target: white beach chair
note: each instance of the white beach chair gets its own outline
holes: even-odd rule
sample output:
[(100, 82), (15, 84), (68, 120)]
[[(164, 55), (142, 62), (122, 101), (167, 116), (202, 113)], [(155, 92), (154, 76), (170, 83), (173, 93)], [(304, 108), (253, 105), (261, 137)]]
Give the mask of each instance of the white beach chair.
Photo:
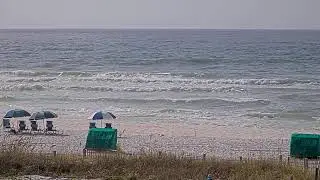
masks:
[(46, 121), (46, 126), (45, 133), (52, 133), (56, 134), (57, 130), (55, 129), (53, 125), (53, 121)]

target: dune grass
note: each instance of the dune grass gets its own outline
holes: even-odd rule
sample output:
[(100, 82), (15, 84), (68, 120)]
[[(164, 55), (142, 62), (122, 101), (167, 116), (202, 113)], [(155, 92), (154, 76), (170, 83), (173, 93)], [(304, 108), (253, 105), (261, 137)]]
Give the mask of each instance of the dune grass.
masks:
[(80, 155), (73, 155), (69, 154), (53, 156), (52, 154), (49, 155), (34, 153), (23, 145), (0, 146), (0, 177), (15, 177), (25, 175), (40, 175), (54, 177), (89, 178), (117, 179), (121, 180), (132, 179), (170, 179), (174, 180), (185, 179), (192, 179), (199, 180), (206, 179), (207, 174), (211, 174), (216, 179), (235, 179), (233, 180), (263, 179), (267, 180), (274, 179), (283, 179), (288, 180), (291, 175), (295, 180), (302, 179), (313, 179), (312, 174), (299, 168), (285, 165), (270, 161), (261, 160), (246, 162), (224, 161), (215, 159), (199, 160), (192, 159), (169, 154), (146, 153), (138, 156), (130, 156), (119, 153), (107, 154), (103, 156), (95, 157), (91, 156), (83, 157)]

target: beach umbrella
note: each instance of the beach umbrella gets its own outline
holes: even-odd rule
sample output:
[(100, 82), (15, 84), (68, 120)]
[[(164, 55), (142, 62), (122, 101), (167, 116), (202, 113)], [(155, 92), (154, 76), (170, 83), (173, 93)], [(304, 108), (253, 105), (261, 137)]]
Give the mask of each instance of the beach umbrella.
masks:
[(8, 111), (4, 117), (5, 118), (10, 118), (25, 117), (30, 116), (30, 113), (24, 110), (20, 109), (15, 109)]
[[(9, 111), (5, 114), (4, 118), (14, 118), (25, 117), (30, 116), (30, 113), (24, 110), (20, 109), (14, 109)], [(17, 128), (18, 126), (17, 122), (18, 123), (17, 121), (16, 121), (14, 126), (12, 127)]]
[(57, 118), (58, 117), (57, 114), (51, 111), (41, 111), (33, 113), (29, 119), (30, 120), (41, 120), (53, 118)]
[(44, 128), (45, 124), (44, 120), (47, 119), (56, 118), (58, 117), (57, 114), (53, 113), (55, 112), (49, 111), (41, 111), (33, 113), (29, 119), (29, 120), (33, 121), (31, 120), (43, 120), (43, 126)]
[(116, 119), (116, 116), (109, 112), (106, 112), (98, 111), (94, 113), (87, 119), (92, 120), (101, 120), (101, 127), (102, 125), (102, 120), (109, 119)]
[(116, 116), (109, 112), (105, 112), (100, 111), (93, 113), (88, 119), (92, 120), (96, 120), (111, 119), (116, 119)]

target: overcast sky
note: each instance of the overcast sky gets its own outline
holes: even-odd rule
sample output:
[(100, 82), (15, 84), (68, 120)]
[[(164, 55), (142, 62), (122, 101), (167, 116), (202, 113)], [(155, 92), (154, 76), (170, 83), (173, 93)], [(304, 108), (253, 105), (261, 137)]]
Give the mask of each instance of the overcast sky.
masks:
[(0, 0), (0, 28), (213, 28), (232, 29), (236, 28), (273, 29), (320, 29), (320, 0)]

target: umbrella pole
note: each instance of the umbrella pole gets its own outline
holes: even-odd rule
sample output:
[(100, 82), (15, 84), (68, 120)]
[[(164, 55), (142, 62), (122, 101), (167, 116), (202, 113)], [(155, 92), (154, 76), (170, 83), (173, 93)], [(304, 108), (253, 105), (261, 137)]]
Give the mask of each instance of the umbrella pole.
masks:
[(102, 119), (101, 122), (101, 129), (103, 127), (102, 124)]
[(13, 117), (14, 122), (13, 125), (14, 123), (13, 128), (15, 132), (17, 129), (17, 125), (18, 127), (17, 121), (15, 117)]

